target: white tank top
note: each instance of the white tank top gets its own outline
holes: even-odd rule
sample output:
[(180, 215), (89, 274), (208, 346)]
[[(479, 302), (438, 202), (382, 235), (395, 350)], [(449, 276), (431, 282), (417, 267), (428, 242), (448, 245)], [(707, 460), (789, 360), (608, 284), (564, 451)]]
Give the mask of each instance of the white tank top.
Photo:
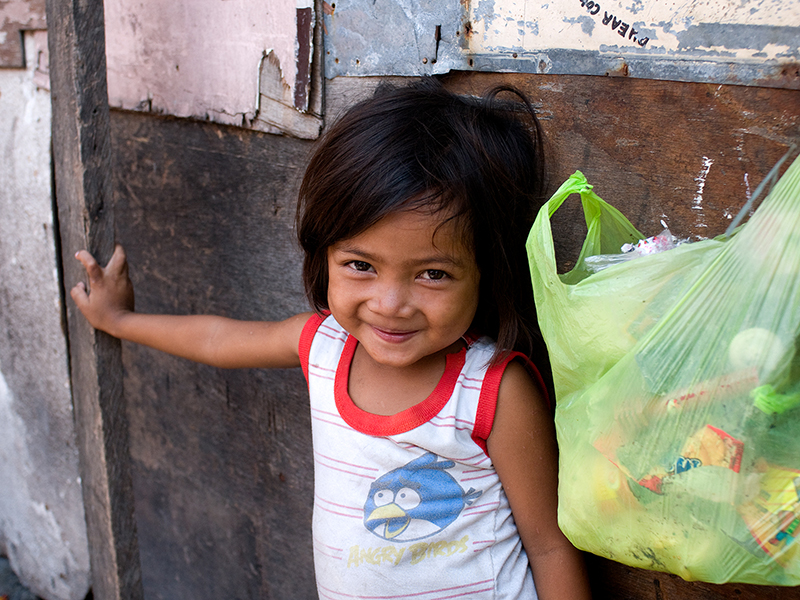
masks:
[(537, 598), (529, 565), (502, 486), (486, 450), (486, 440), (491, 431), (500, 381), (511, 356), (500, 364), (488, 366), (495, 346), (487, 337), (472, 341), (468, 347), (447, 357), (446, 370), (435, 390), (423, 402), (392, 416), (373, 415), (358, 408), (347, 395), (349, 368), (358, 342), (332, 318), (312, 317), (306, 325), (300, 343), (301, 361), (310, 391), (315, 467), (313, 542), (319, 598), (328, 600), (413, 598), (417, 600)]

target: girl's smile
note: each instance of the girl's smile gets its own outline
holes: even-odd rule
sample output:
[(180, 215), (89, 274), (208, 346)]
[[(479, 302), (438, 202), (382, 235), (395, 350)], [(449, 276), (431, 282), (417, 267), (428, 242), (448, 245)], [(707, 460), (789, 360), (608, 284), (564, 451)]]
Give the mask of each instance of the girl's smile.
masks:
[(408, 340), (416, 331), (389, 331), (377, 327), (373, 327), (374, 333), (386, 341), (392, 343), (398, 343)]
[(423, 210), (404, 210), (390, 214), (361, 234), (333, 245), (328, 251), (328, 302), (330, 310), (339, 323), (360, 342), (369, 357), (379, 364), (388, 367), (409, 367), (456, 344), (472, 323), (477, 307), (480, 276), (472, 249), (462, 240), (457, 222)]

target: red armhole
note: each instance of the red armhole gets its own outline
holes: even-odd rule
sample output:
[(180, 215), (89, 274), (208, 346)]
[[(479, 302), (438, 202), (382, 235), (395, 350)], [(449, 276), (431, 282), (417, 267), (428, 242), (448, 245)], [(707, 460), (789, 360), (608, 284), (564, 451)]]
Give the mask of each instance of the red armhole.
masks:
[(500, 384), (505, 370), (510, 362), (515, 359), (520, 359), (534, 378), (549, 405), (551, 404), (549, 396), (543, 378), (535, 365), (524, 354), (517, 352), (511, 352), (503, 360), (489, 367), (484, 377), (479, 398), (478, 407), (472, 437), (473, 441), (488, 455), (487, 441), (492, 429), (495, 416)]
[(325, 317), (315, 313), (308, 320), (304, 326), (300, 337), (298, 350), (302, 369), (307, 382), (309, 377), (308, 373), (310, 349), (315, 335), (319, 327), (323, 322)]

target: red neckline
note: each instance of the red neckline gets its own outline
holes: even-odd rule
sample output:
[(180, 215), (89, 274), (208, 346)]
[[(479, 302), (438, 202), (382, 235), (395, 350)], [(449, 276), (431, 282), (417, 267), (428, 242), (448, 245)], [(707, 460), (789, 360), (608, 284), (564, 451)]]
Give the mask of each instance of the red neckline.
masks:
[(335, 376), (334, 393), (336, 405), (339, 413), (346, 423), (358, 431), (372, 436), (387, 436), (407, 432), (431, 420), (444, 406), (451, 397), (466, 358), (466, 348), (446, 356), (445, 370), (436, 387), (425, 400), (407, 409), (393, 415), (377, 415), (363, 410), (355, 405), (348, 392), (349, 371), (358, 342), (353, 336), (348, 335)]

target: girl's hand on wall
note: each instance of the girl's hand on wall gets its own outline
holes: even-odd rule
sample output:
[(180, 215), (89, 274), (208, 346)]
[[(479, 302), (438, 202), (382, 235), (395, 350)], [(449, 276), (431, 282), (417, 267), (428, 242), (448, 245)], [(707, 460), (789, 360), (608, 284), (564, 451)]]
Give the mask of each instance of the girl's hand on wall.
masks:
[(311, 315), (307, 313), (294, 316), (279, 322), (242, 321), (211, 315), (160, 315), (134, 312), (134, 295), (123, 248), (118, 244), (106, 267), (99, 266), (90, 253), (84, 250), (75, 254), (88, 273), (89, 290), (84, 283), (78, 283), (70, 292), (77, 306), (92, 326), (113, 336), (198, 362), (224, 368), (287, 368), (300, 366), (298, 343), (303, 329)]
[(93, 327), (114, 335), (120, 321), (128, 314), (134, 312), (134, 293), (132, 284), (128, 276), (128, 266), (124, 249), (118, 243), (111, 258), (105, 268), (101, 267), (90, 253), (85, 250), (79, 251), (76, 256), (86, 270), (89, 281), (89, 290), (82, 281), (73, 287), (70, 294), (79, 309)]

